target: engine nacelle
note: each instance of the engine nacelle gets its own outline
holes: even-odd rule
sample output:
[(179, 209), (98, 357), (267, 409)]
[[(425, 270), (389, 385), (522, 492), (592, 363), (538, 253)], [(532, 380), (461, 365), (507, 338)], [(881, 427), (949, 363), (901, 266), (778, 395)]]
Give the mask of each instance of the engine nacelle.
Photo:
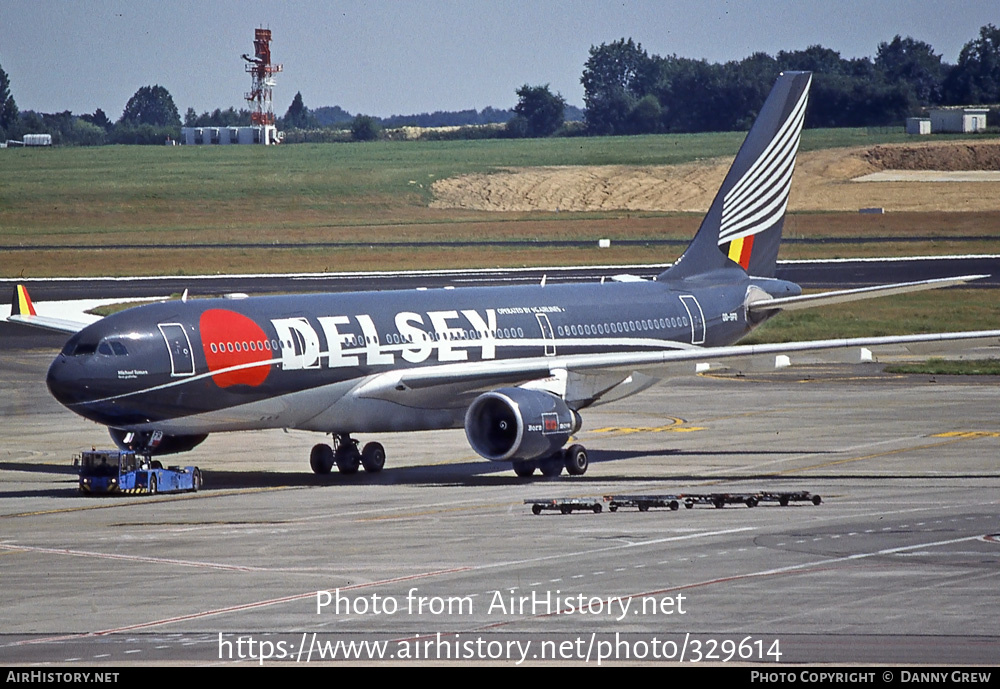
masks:
[(121, 429), (109, 428), (109, 432), (116, 445), (120, 448), (134, 451), (140, 454), (153, 456), (179, 453), (189, 451), (207, 438), (207, 434), (195, 435), (183, 435), (175, 436), (163, 434), (161, 431), (139, 432), (126, 431)]
[(471, 447), (484, 458), (494, 461), (524, 461), (546, 456), (560, 449), (572, 434), (581, 428), (582, 421), (579, 415), (568, 407), (562, 399), (547, 392), (520, 388), (502, 388), (479, 396), (471, 404), (465, 416), (465, 431)]

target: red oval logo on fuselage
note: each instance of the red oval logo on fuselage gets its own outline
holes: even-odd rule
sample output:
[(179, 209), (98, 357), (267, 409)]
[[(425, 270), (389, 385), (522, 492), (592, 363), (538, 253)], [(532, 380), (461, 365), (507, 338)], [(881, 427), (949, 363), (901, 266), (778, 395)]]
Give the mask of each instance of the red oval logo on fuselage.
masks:
[(200, 316), (199, 326), (203, 348), (209, 370), (215, 374), (211, 378), (220, 387), (239, 385), (257, 386), (263, 383), (270, 371), (272, 355), (270, 342), (262, 329), (251, 319), (241, 314), (222, 309), (209, 309)]

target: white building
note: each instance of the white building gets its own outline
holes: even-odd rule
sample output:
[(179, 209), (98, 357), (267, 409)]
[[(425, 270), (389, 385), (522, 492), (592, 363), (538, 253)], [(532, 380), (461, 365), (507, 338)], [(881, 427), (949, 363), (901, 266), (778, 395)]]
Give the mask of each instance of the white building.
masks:
[(913, 135), (926, 135), (931, 134), (932, 128), (930, 118), (911, 117), (906, 119), (906, 133)]
[(271, 145), (279, 143), (283, 137), (274, 125), (258, 125), (254, 126), (230, 127), (181, 127), (181, 142), (186, 145), (218, 145), (241, 144), (256, 144)]
[(947, 132), (969, 133), (985, 131), (988, 108), (980, 107), (948, 107), (931, 109), (929, 113), (932, 131), (936, 133)]
[(52, 138), (51, 134), (25, 134), (23, 137), (23, 146), (52, 146)]

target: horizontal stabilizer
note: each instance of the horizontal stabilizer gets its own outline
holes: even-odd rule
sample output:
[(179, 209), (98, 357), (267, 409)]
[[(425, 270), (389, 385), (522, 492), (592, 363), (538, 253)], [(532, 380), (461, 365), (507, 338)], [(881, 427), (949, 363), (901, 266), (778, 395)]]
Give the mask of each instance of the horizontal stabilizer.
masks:
[(957, 277), (936, 279), (827, 292), (815, 294), (778, 298), (753, 302), (748, 305), (749, 311), (759, 313), (777, 310), (790, 311), (873, 298), (954, 286), (989, 277), (988, 275), (967, 275)]
[(39, 315), (37, 314), (27, 289), (24, 285), (16, 285), (13, 292), (11, 308), (11, 314), (7, 320), (11, 322), (53, 331), (69, 333), (75, 333), (83, 329), (88, 323)]

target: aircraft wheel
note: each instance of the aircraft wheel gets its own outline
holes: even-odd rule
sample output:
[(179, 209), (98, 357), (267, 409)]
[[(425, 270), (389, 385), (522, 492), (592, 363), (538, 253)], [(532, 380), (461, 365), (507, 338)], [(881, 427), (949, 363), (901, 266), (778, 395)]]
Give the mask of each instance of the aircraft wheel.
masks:
[(513, 461), (513, 470), (518, 477), (524, 478), (531, 477), (534, 473), (536, 466), (534, 461), (529, 460), (527, 461)]
[(148, 490), (151, 495), (157, 493), (157, 478), (155, 474), (150, 475)]
[(384, 466), (386, 457), (384, 447), (379, 443), (375, 442), (371, 442), (365, 445), (361, 453), (361, 462), (366, 472), (371, 473), (376, 473), (381, 472)]
[(583, 475), (587, 470), (589, 463), (587, 453), (584, 447), (578, 444), (574, 444), (565, 450), (565, 458), (564, 462), (568, 473), (571, 475)]
[(349, 443), (337, 449), (335, 459), (339, 472), (343, 474), (354, 474), (358, 471), (361, 461), (361, 454), (354, 443)]
[(329, 445), (321, 443), (314, 446), (310, 453), (310, 465), (313, 472), (320, 475), (330, 473), (334, 464), (334, 454), (333, 449)]
[(564, 466), (564, 462), (560, 453), (555, 456), (538, 461), (539, 468), (542, 474), (547, 477), (556, 477), (561, 474)]

